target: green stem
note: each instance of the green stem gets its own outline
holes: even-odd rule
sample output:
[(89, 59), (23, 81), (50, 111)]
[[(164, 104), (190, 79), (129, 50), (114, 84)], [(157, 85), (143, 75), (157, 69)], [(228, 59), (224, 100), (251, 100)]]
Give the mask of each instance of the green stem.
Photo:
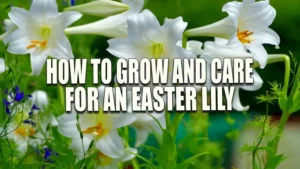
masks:
[(59, 100), (61, 104), (61, 105), (63, 108), (64, 110), (65, 108), (65, 97), (64, 90), (63, 85), (62, 87), (59, 83), (58, 88)]
[(275, 151), (274, 154), (275, 152), (275, 156), (276, 155), (278, 148), (279, 142), (282, 136), (282, 134), (284, 130), (286, 123), (287, 123), (290, 116), (290, 114), (286, 112), (284, 113), (283, 113), (281, 118), (280, 121), (277, 132), (275, 138), (274, 144), (273, 147)]
[(182, 47), (186, 49), (187, 45), (188, 37), (185, 32), (183, 35), (182, 43)]
[(140, 169), (139, 163), (138, 162), (136, 158), (132, 160), (132, 164), (134, 169)]

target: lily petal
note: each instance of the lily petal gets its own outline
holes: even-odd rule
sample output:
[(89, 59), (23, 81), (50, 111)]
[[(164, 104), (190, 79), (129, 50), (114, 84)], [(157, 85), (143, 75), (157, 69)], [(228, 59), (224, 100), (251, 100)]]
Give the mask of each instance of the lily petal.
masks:
[(12, 8), (8, 15), (9, 15), (9, 17), (13, 22), (15, 24), (20, 28), (26, 28), (31, 24), (35, 24), (34, 21), (35, 20), (33, 15), (30, 12), (23, 9), (22, 8), (12, 7)]
[(235, 88), (235, 90), (233, 98), (233, 104), (232, 102), (233, 109), (237, 110), (238, 111), (245, 111), (249, 110), (250, 107), (248, 106), (243, 106), (241, 103), (239, 93), (239, 88), (237, 88), (239, 87)]
[(242, 3), (240, 2), (235, 1), (233, 2), (229, 2), (224, 5), (222, 9), (223, 12), (227, 12), (233, 23), (236, 28), (237, 28), (239, 23), (238, 22), (239, 20), (240, 10), (242, 6)]
[(59, 124), (58, 127), (58, 131), (63, 135), (70, 138), (75, 138), (80, 139), (80, 134), (77, 129), (76, 124), (77, 126), (76, 113), (71, 112), (73, 113), (66, 113), (58, 117), (57, 120)]
[(35, 52), (31, 54), (30, 57), (32, 70), (32, 74), (35, 75), (39, 75), (42, 70), (43, 67), (48, 56), (44, 53), (46, 52)]
[(136, 136), (135, 147), (139, 147), (140, 146), (146, 142), (149, 134), (150, 134), (150, 131), (146, 129), (142, 128), (135, 128), (136, 134)]
[[(187, 44), (186, 48), (187, 50), (192, 52), (193, 54), (197, 56), (197, 55), (201, 55), (203, 52), (202, 48), (203, 44), (202, 42), (191, 40), (192, 41), (188, 41)], [(177, 47), (178, 46), (182, 47), (182, 41), (178, 41), (177, 43)]]
[(278, 34), (276, 32), (269, 28), (267, 28), (265, 29), (260, 32), (256, 33), (253, 35), (253, 39), (254, 39), (256, 43), (265, 44), (271, 44), (277, 46), (280, 44), (280, 38)]
[(187, 22), (184, 22), (182, 17), (180, 17), (173, 19), (169, 20), (168, 19), (162, 27), (163, 29), (167, 30), (168, 33), (170, 37), (172, 42), (176, 41), (176, 42), (182, 39), (182, 36), (188, 24)]
[(68, 39), (64, 34), (59, 34), (61, 35), (58, 35), (57, 39), (54, 44), (56, 46), (52, 46), (48, 51), (48, 55), (54, 58), (61, 59), (69, 59), (74, 58), (71, 45)]
[(244, 89), (242, 90), (251, 91), (255, 91), (259, 90), (262, 86), (263, 85), (263, 81), (262, 79), (256, 71), (254, 69), (253, 75), (254, 83), (250, 85), (241, 85), (240, 88)]
[(148, 10), (144, 10), (141, 14), (133, 16), (133, 17), (128, 19), (128, 34), (131, 36), (128, 36), (129, 40), (134, 44), (137, 46), (139, 46), (142, 42), (142, 44), (146, 44), (150, 42), (152, 42), (151, 41), (150, 37), (154, 37), (152, 36), (155, 35), (160, 28), (160, 24), (155, 16), (152, 12)]
[(245, 45), (248, 50), (250, 51), (253, 56), (253, 58), (259, 62), (260, 66), (261, 69), (262, 67), (262, 69), (267, 65), (268, 57), (267, 51), (265, 49), (261, 44), (253, 43)]
[(48, 18), (50, 16), (57, 15), (58, 13), (58, 9), (57, 5), (56, 0), (33, 0), (30, 8), (30, 12), (34, 13), (34, 15), (39, 16), (45, 17)]
[(48, 107), (49, 102), (47, 94), (45, 91), (38, 90), (36, 91), (31, 94), (32, 96), (32, 100), (33, 104), (34, 104), (40, 109), (43, 111)]
[(57, 17), (53, 18), (56, 20), (56, 24), (58, 24), (56, 26), (60, 28), (66, 28), (68, 27), (73, 23), (78, 20), (82, 17), (82, 14), (78, 12), (62, 12), (64, 13), (60, 13)]
[(123, 156), (124, 154), (124, 148), (121, 139), (116, 130), (111, 130), (111, 132), (107, 135), (106, 136), (95, 141), (95, 145), (101, 152), (107, 156), (114, 158), (119, 158)]
[(124, 114), (115, 114), (117, 115), (113, 114), (111, 115), (112, 119), (112, 124), (116, 129), (119, 128), (130, 125), (132, 123), (136, 120), (136, 115), (132, 113), (128, 113)]
[(117, 57), (123, 58), (127, 59), (137, 57), (133, 55), (134, 50), (135, 51), (131, 45), (130, 47), (129, 39), (127, 38), (114, 38), (116, 39), (112, 39), (108, 40), (109, 46), (110, 47), (106, 50), (109, 52), (113, 55)]
[(91, 138), (84, 136), (82, 140), (80, 139), (72, 139), (72, 143), (71, 143), (70, 147), (73, 151), (76, 156), (77, 154), (77, 156), (79, 159), (80, 160), (84, 158), (84, 155), (87, 151), (92, 141)]
[[(6, 67), (5, 62), (3, 58), (0, 58), (0, 73), (2, 73), (6, 71)], [(1, 130), (0, 129), (0, 131), (1, 131)]]
[(20, 29), (17, 29), (12, 33), (6, 36), (5, 39), (6, 42), (9, 42), (9, 45), (7, 51), (13, 54), (28, 54), (30, 52), (27, 48), (28, 44), (30, 44), (30, 42), (28, 38), (26, 36), (24, 31)]
[(134, 157), (135, 159), (135, 154), (139, 153), (137, 152), (139, 151), (135, 148), (131, 148), (127, 147), (129, 148), (125, 148), (125, 152), (124, 156), (120, 159), (122, 162), (126, 162), (132, 160)]

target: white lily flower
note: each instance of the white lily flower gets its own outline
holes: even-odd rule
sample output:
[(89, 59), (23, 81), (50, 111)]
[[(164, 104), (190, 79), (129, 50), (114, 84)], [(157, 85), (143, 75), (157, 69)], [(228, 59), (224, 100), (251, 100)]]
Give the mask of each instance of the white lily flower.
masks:
[[(228, 58), (235, 58), (233, 57), (242, 58), (251, 57), (253, 56), (249, 53), (247, 51), (242, 45), (232, 46), (226, 45), (228, 44), (228, 40), (217, 38), (216, 38), (215, 42), (206, 42), (204, 45), (204, 53), (200, 56), (205, 59), (208, 65), (207, 68), (210, 69), (210, 63), (212, 59), (216, 57), (221, 59)], [(255, 69), (253, 73), (254, 83), (250, 85), (248, 84), (239, 85), (235, 85), (235, 90), (232, 104), (233, 108), (234, 109), (238, 111), (245, 111), (249, 109), (249, 106), (243, 106), (240, 101), (239, 92), (240, 88), (241, 89), (248, 91), (254, 91), (258, 90), (262, 87), (263, 83), (263, 81), (257, 72), (256, 73)], [(212, 86), (214, 86), (214, 84), (212, 84), (210, 79), (207, 79), (207, 81), (206, 85), (208, 88)], [(206, 76), (210, 78), (210, 75)], [(211, 71), (206, 71), (209, 72)]]
[(69, 149), (73, 149), (74, 154), (78, 156), (80, 160), (84, 158), (84, 154), (86, 154), (85, 157), (90, 157), (90, 155), (94, 155), (93, 157), (94, 168), (99, 169), (117, 169), (119, 164), (123, 162), (126, 162), (134, 158), (137, 153), (137, 149), (126, 147), (128, 148), (123, 148), (125, 153), (121, 156), (117, 158), (113, 158), (104, 154), (104, 153), (93, 147), (88, 151), (89, 145), (90, 143), (86, 137), (83, 138), (83, 142), (84, 150), (83, 148), (81, 139), (73, 139)]
[(178, 46), (177, 47), (177, 42), (182, 39), (182, 35), (188, 23), (182, 21), (182, 17), (179, 17), (166, 23), (161, 27), (157, 19), (152, 12), (148, 10), (144, 10), (141, 14), (135, 16), (129, 19), (128, 20), (128, 38), (120, 38), (112, 39), (108, 41), (109, 45), (108, 51), (115, 56), (126, 59), (131, 58), (136, 58), (140, 59), (145, 58), (167, 58), (171, 59), (176, 58), (188, 58), (195, 57), (192, 53)]
[(0, 58), (0, 74), (6, 71), (7, 69), (7, 68), (5, 64), (5, 60), (2, 58)]
[(127, 32), (127, 19), (131, 18), (140, 13), (144, 5), (144, 0), (123, 0), (121, 1), (129, 6), (129, 10), (120, 14), (111, 16), (95, 22), (84, 25), (68, 28), (65, 31), (66, 34), (93, 34), (105, 36), (110, 37), (126, 37), (128, 33)]
[[(165, 129), (166, 128), (165, 113), (138, 113), (136, 114), (137, 118), (135, 122), (130, 125), (135, 129), (136, 133), (136, 138), (135, 147), (138, 147), (146, 142), (149, 135), (149, 134), (153, 132), (153, 131), (161, 135), (162, 133), (162, 131), (158, 123), (156, 122), (158, 121), (163, 129)], [(152, 117), (148, 114), (150, 114), (154, 117)]]
[(65, 58), (73, 58), (72, 50), (70, 43), (64, 33), (65, 28), (66, 28), (82, 16), (79, 12), (68, 12), (58, 13), (57, 5), (55, 0), (33, 0), (31, 5), (30, 12), (20, 8), (13, 7), (9, 15), (10, 19), (18, 26), (18, 29), (13, 32), (6, 37), (9, 45), (7, 50), (11, 53), (16, 54), (26, 54), (30, 53), (31, 59), (32, 73), (35, 75), (39, 75), (46, 60), (48, 56), (51, 56), (58, 59)]
[(79, 12), (83, 14), (96, 16), (101, 17), (105, 17), (118, 14), (127, 11), (129, 8), (130, 7), (126, 4), (115, 1), (109, 0), (95, 0), (97, 1), (92, 1), (84, 4), (73, 6), (66, 8), (65, 7), (65, 11), (75, 11)]
[[(101, 111), (97, 113), (88, 113), (78, 114), (79, 116), (78, 123), (76, 117), (77, 113), (74, 109), (73, 112), (64, 114), (58, 117), (58, 129), (62, 135), (71, 138), (76, 142), (77, 139), (81, 140), (79, 132), (77, 128), (77, 122), (81, 128), (81, 132), (83, 135), (84, 147), (89, 147), (90, 143), (94, 140), (96, 148), (100, 150), (104, 154), (112, 158), (121, 158), (124, 154), (124, 147), (121, 139), (118, 134), (117, 129), (122, 127), (127, 126), (134, 122), (136, 118), (135, 114), (126, 113), (126, 114), (121, 113), (117, 114), (113, 113), (104, 113)], [(99, 89), (99, 94), (100, 98), (103, 98), (104, 86), (100, 86)]]
[(276, 14), (276, 10), (269, 4), (269, 0), (266, 0), (257, 2), (254, 0), (243, 0), (243, 2), (239, 2), (235, 1), (226, 3), (223, 8), (223, 11), (228, 13), (229, 17), (222, 20), (213, 24), (203, 27), (190, 30), (185, 33), (189, 36), (211, 36), (229, 39), (229, 44), (235, 45), (236, 44), (241, 44), (245, 46), (252, 54), (255, 60), (256, 60), (260, 63), (260, 67), (263, 68), (267, 65), (268, 55), (262, 44), (268, 44), (275, 45), (277, 48), (280, 42), (280, 38), (276, 32), (269, 28), (275, 18)]

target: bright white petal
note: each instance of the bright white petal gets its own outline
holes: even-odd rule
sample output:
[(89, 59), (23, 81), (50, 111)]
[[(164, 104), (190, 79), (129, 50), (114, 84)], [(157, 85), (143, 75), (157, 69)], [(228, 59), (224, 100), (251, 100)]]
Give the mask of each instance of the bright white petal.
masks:
[(8, 49), (7, 49), (10, 53), (15, 54), (27, 54), (29, 53), (29, 49), (28, 51), (27, 47), (30, 43), (29, 39), (26, 36), (25, 32), (19, 28), (12, 33), (8, 35), (5, 37), (5, 41), (9, 43)]
[(146, 142), (149, 134), (150, 134), (149, 130), (142, 128), (135, 128), (136, 134), (135, 148), (136, 147), (138, 147)]
[(276, 32), (269, 28), (267, 28), (265, 29), (260, 32), (253, 34), (253, 39), (254, 39), (256, 43), (265, 44), (271, 44), (277, 46), (280, 44), (280, 38), (278, 34)]
[(141, 14), (137, 15), (134, 16), (128, 19), (128, 37), (131, 42), (137, 46), (139, 46), (142, 44), (146, 44), (150, 42), (151, 42), (152, 38), (157, 32), (160, 28), (160, 25), (157, 19), (154, 14), (150, 11), (148, 10), (144, 10)]
[(20, 28), (28, 28), (29, 25), (35, 24), (34, 20), (35, 21), (36, 20), (30, 12), (20, 8), (12, 7), (11, 12), (8, 13), (9, 17), (13, 22), (15, 24)]
[(72, 48), (70, 43), (68, 39), (64, 34), (60, 34), (56, 41), (54, 42), (53, 46), (50, 46), (48, 52), (49, 56), (54, 57), (52, 58), (63, 59), (69, 59), (74, 58), (74, 56), (72, 52)]
[(144, 5), (144, 0), (121, 0), (122, 2), (128, 5), (129, 5), (130, 9), (129, 9), (130, 11), (128, 12), (139, 13), (141, 11)]
[[(84, 136), (82, 140), (80, 138), (76, 138), (72, 139), (72, 144), (71, 142), (70, 148), (72, 149), (74, 153), (80, 160), (83, 159), (85, 151), (86, 153), (92, 141), (91, 138)], [(83, 147), (82, 145), (83, 142)]]
[(238, 111), (245, 111), (249, 110), (249, 106), (243, 106), (241, 103), (239, 93), (239, 88), (235, 88), (235, 90), (233, 98), (233, 104), (232, 102), (233, 109), (237, 110)]
[(254, 83), (250, 85), (246, 84), (239, 87), (243, 89), (243, 90), (250, 91), (254, 91), (258, 90), (262, 87), (263, 83), (263, 80), (262, 79), (256, 71), (254, 69), (253, 75)]
[(134, 51), (135, 49), (131, 46), (128, 38), (116, 38), (114, 39), (108, 40), (109, 46), (110, 47), (106, 50), (109, 52), (113, 55), (117, 57), (128, 59), (131, 58), (138, 57), (140, 56), (135, 56)]
[(30, 58), (31, 62), (32, 72), (33, 75), (39, 75), (42, 70), (43, 67), (48, 56), (44, 53), (46, 52), (36, 52), (32, 53)]
[(122, 162), (126, 162), (132, 160), (134, 157), (135, 159), (135, 154), (139, 153), (138, 152), (138, 150), (134, 148), (125, 148), (125, 152), (123, 157), (120, 159)]
[(191, 51), (188, 51), (188, 50), (178, 46), (176, 46), (176, 48), (173, 54), (173, 57), (176, 58), (196, 58), (196, 54), (195, 56)]
[(114, 158), (119, 158), (123, 156), (124, 154), (124, 148), (121, 139), (116, 130), (111, 130), (109, 134), (104, 137), (101, 138), (97, 140), (95, 140), (95, 145), (101, 152), (107, 156)]
[(243, 30), (247, 30), (254, 31), (263, 29), (270, 26), (274, 20), (276, 16), (276, 11), (271, 5), (270, 6), (268, 1), (261, 1), (253, 3), (245, 4), (241, 10), (240, 16), (239, 19), (239, 28)]
[[(196, 41), (190, 40), (192, 41), (188, 41), (187, 44), (187, 45), (186, 49), (190, 51), (195, 55), (198, 56), (196, 55), (201, 55), (203, 52), (202, 48), (203, 44), (202, 42)], [(178, 46), (182, 47), (182, 41), (178, 41), (177, 43), (177, 47)]]
[(80, 140), (80, 135), (77, 129), (76, 124), (77, 126), (76, 113), (65, 113), (57, 118), (58, 123), (59, 123), (58, 127), (58, 131), (63, 135), (70, 138), (79, 138)]
[(36, 91), (31, 94), (32, 96), (32, 100), (33, 104), (34, 104), (43, 111), (46, 109), (49, 103), (48, 97), (46, 92), (44, 91), (38, 90)]
[(4, 21), (5, 31), (9, 31), (11, 29), (16, 26), (13, 21), (9, 19), (5, 19)]
[(237, 29), (239, 23), (238, 23), (240, 12), (241, 6), (242, 8), (242, 3), (240, 2), (235, 1), (233, 2), (229, 2), (224, 5), (222, 10), (223, 12), (227, 12), (229, 16), (234, 24), (234, 25)]
[(52, 16), (58, 14), (58, 9), (56, 0), (33, 0), (30, 8), (30, 12), (34, 13), (35, 16), (46, 17)]
[(252, 44), (246, 45), (246, 48), (250, 51), (253, 56), (253, 58), (259, 62), (260, 66), (261, 69), (262, 67), (262, 69), (267, 65), (268, 57), (268, 56), (267, 52), (263, 46), (264, 45), (254, 43), (250, 43)]
[(112, 123), (114, 128), (119, 128), (130, 125), (132, 123), (136, 120), (136, 115), (132, 113), (126, 113), (122, 114), (113, 114), (111, 115), (112, 119)]
[(78, 12), (64, 12), (62, 13), (61, 13), (55, 18), (57, 26), (59, 26), (61, 28), (66, 28), (76, 21), (82, 17), (82, 14)]
[(174, 43), (182, 39), (183, 34), (187, 26), (187, 22), (183, 22), (183, 18), (182, 17), (178, 17), (178, 18), (170, 20), (169, 20), (161, 27), (167, 32), (168, 32), (170, 40)]

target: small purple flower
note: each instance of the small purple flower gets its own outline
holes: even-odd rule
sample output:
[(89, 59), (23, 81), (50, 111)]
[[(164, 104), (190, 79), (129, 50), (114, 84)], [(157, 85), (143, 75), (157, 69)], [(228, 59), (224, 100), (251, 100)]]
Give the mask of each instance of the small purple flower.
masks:
[(5, 95), (8, 95), (8, 89), (6, 88), (4, 92)]
[(75, 5), (76, 1), (77, 0), (70, 0), (70, 5), (73, 6)]
[(8, 100), (3, 99), (3, 100), (5, 107), (7, 107), (12, 103), (7, 101)]
[(36, 123), (30, 120), (24, 120), (23, 124), (24, 123), (25, 124), (29, 124), (33, 126), (37, 125), (36, 124)]
[(9, 108), (7, 106), (6, 108), (6, 113), (9, 114), (11, 113)]
[(15, 92), (16, 92), (14, 100), (18, 102), (19, 102), (24, 99), (25, 95), (24, 92), (21, 92), (19, 86), (16, 86)]
[(31, 109), (34, 110), (41, 110), (34, 104)]
[(29, 116), (32, 116), (33, 114), (32, 110), (30, 113), (29, 111)]
[(48, 159), (51, 155), (51, 150), (50, 149), (46, 147), (45, 149), (44, 147), (45, 152), (44, 156), (44, 160), (48, 160)]

